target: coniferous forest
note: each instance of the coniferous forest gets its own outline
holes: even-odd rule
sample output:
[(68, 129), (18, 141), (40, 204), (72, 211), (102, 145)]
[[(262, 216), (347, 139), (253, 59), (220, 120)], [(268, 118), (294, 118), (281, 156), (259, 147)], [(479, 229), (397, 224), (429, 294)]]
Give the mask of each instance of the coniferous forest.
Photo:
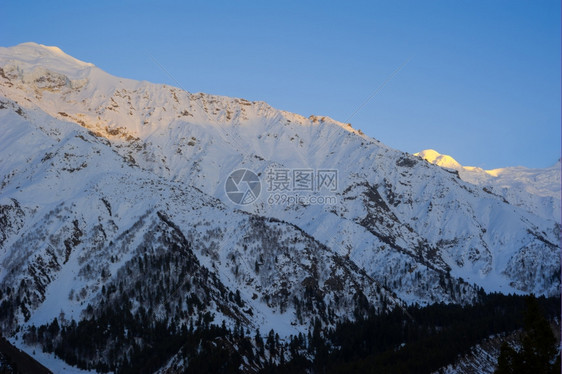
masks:
[[(163, 366), (173, 356), (178, 354), (189, 362), (186, 373), (229, 373), (242, 372), (287, 373), (311, 372), (328, 373), (430, 373), (453, 363), (473, 346), (493, 335), (504, 336), (515, 331), (523, 331), (520, 348), (504, 345), (500, 359), (499, 373), (526, 372), (511, 368), (516, 364), (522, 366), (531, 359), (537, 360), (533, 352), (546, 352), (534, 366), (549, 370), (557, 367), (543, 361), (553, 361), (557, 353), (556, 340), (547, 321), (559, 323), (560, 309), (560, 298), (550, 298), (481, 293), (477, 302), (471, 305), (436, 304), (423, 307), (413, 306), (404, 309), (398, 308), (382, 314), (372, 311), (366, 314), (357, 313), (357, 319), (329, 327), (323, 326), (320, 320), (313, 321), (308, 333), (281, 340), (274, 330), (267, 332), (251, 331), (238, 324), (232, 328), (219, 324), (213, 324), (213, 315), (202, 315), (192, 319), (191, 323), (178, 325), (161, 323), (147, 318), (147, 312), (142, 308), (135, 314), (130, 313), (127, 305), (107, 307), (96, 319), (60, 323), (56, 318), (49, 324), (30, 328), (25, 337), (27, 343), (41, 345), (45, 351), (53, 352), (68, 363), (84, 369), (94, 369), (102, 372), (113, 371), (117, 373), (149, 373)], [(542, 349), (534, 347), (542, 341)]]

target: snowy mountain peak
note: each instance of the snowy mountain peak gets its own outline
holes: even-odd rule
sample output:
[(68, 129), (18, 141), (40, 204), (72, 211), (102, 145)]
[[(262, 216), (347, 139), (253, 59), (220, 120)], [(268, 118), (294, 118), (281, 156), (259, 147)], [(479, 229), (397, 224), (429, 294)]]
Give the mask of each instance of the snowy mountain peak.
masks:
[(18, 66), (22, 68), (39, 65), (45, 68), (54, 70), (64, 74), (90, 67), (94, 67), (93, 64), (81, 61), (65, 53), (59, 48), (55, 46), (47, 46), (31, 42), (27, 42), (11, 47), (0, 47), (0, 60), (4, 64), (7, 62), (18, 62)]
[(544, 169), (535, 169), (518, 166), (485, 170), (479, 167), (469, 166), (463, 166), (450, 156), (441, 154), (433, 149), (428, 149), (415, 154), (431, 163), (447, 169), (453, 169), (459, 172), (459, 177), (465, 181), (485, 188), (489, 191), (501, 196), (512, 204), (520, 206), (539, 216), (560, 221), (561, 170), (560, 165), (560, 160), (552, 166)]
[(37, 64), (38, 63), (43, 64), (50, 59), (60, 62), (65, 62), (73, 64), (77, 66), (85, 67), (87, 66), (92, 67), (94, 64), (81, 61), (65, 53), (58, 46), (48, 46), (32, 42), (27, 42), (11, 47), (0, 47), (0, 56), (19, 60)]
[(413, 155), (426, 160), (429, 162), (445, 168), (454, 169), (456, 170), (462, 167), (455, 159), (448, 155), (443, 155), (432, 149), (427, 149)]

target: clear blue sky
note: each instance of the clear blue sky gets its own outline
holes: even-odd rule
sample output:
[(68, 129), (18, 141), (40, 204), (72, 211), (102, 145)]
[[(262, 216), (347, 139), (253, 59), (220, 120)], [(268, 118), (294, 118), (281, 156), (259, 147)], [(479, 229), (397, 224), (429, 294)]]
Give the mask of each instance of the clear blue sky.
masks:
[(149, 58), (151, 53), (187, 90), (265, 101), (275, 107), (305, 115), (318, 114), (345, 121), (395, 69), (411, 57), (410, 62), (366, 105), (350, 121), (353, 126), (393, 147), (413, 153), (429, 147), (451, 155), (463, 164), (491, 168), (507, 166), (547, 167), (560, 157), (561, 121), (560, 96), (560, 1), (547, 0), (541, 1), (367, 1), (363, 2), (241, 1), (91, 1), (27, 2), (4, 0), (1, 7), (0, 45), (9, 46), (29, 41), (58, 46), (72, 56), (95, 64), (113, 75), (178, 85)]

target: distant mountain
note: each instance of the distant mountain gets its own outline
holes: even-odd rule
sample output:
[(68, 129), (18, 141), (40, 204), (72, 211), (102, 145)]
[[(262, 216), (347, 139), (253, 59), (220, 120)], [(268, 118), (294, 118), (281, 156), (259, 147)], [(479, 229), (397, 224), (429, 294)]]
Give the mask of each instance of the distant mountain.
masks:
[(462, 169), (462, 167), (455, 159), (448, 155), (443, 155), (432, 149), (428, 149), (421, 152), (413, 154), (414, 156), (418, 156), (427, 161), (433, 164), (446, 168), (457, 170)]
[[(213, 335), (209, 321), (232, 329), (274, 331), (284, 339), (311, 331), (314, 325), (327, 327), (374, 310), (380, 312), (407, 304), (440, 302), (464, 304), (475, 300), (481, 290), (559, 295), (560, 277), (558, 238), (561, 226), (554, 213), (561, 200), (531, 192), (531, 172), (520, 170), (497, 173), (507, 180), (526, 180), (519, 188), (529, 195), (502, 191), (499, 184), (477, 183), (465, 176), (477, 174), (460, 166), (448, 170), (386, 146), (341, 122), (319, 116), (306, 117), (272, 108), (267, 103), (183, 91), (179, 88), (111, 76), (93, 65), (76, 60), (55, 47), (26, 43), (10, 48), (0, 48), (0, 324), (5, 333), (20, 337), (33, 326), (50, 326), (55, 343), (77, 331), (92, 331), (88, 321), (107, 321), (115, 315), (131, 314), (114, 332), (100, 332), (99, 341), (90, 341), (91, 354), (58, 351), (67, 362), (104, 370), (155, 343), (144, 336), (131, 337), (137, 326), (158, 323), (191, 336), (194, 327)], [(554, 191), (556, 172), (541, 174), (536, 191)], [(245, 371), (267, 362), (267, 356), (246, 356)], [(454, 160), (439, 155), (432, 159), (449, 169)], [(25, 348), (48, 335), (32, 334), (21, 347)], [(230, 351), (242, 352), (239, 343), (223, 340)], [(170, 362), (181, 366), (179, 356)]]
[(439, 154), (436, 150), (428, 149), (414, 155), (444, 168), (457, 170), (461, 179), (473, 184), (484, 187), (503, 197), (512, 204), (519, 206), (535, 214), (545, 218), (552, 219), (560, 223), (561, 217), (561, 168), (560, 159), (552, 167), (541, 169), (533, 169), (522, 167), (510, 167), (488, 170), (470, 166), (463, 166), (450, 156)]

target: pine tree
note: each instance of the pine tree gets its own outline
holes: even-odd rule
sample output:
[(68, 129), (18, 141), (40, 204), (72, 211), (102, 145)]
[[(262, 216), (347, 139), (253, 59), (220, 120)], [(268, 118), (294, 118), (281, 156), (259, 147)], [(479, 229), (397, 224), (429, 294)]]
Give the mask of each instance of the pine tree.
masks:
[(516, 373), (515, 368), (522, 366), (517, 352), (508, 344), (504, 341), (501, 346), (500, 351), (500, 355), (498, 359), (498, 365), (496, 369), (495, 374), (512, 374)]
[(524, 316), (524, 327), (523, 336), (521, 339), (521, 349), (517, 351), (504, 342), (501, 348), (496, 374), (556, 373), (560, 372), (560, 355), (558, 351), (556, 339), (550, 327), (548, 322), (541, 313), (539, 305), (535, 297), (531, 295), (526, 299), (526, 310)]

